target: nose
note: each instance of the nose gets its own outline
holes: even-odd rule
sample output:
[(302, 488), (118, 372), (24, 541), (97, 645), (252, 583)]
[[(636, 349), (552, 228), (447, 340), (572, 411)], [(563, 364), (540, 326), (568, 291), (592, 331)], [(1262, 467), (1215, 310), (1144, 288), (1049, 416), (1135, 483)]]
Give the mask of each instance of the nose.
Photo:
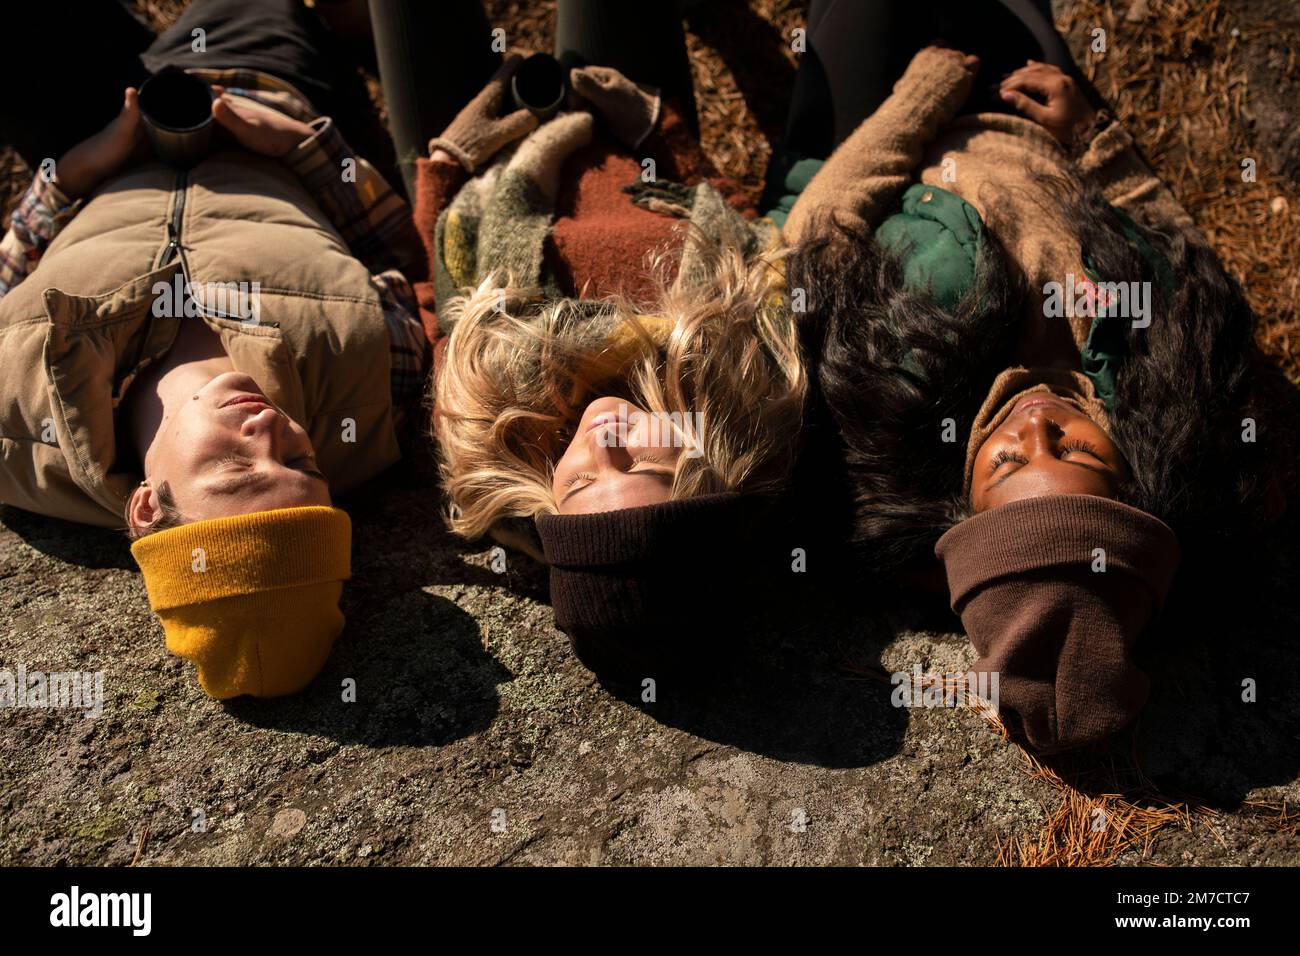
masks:
[(269, 454), (276, 454), (288, 425), (288, 418), (273, 407), (266, 407), (248, 416), (240, 425), (240, 433), (247, 438), (261, 439), (267, 443)]
[(590, 431), (587, 437), (593, 460), (600, 469), (616, 467), (629, 457), (627, 445), (633, 440), (631, 430), (621, 431), (616, 422)]
[(1054, 420), (1050, 409), (1041, 406), (1030, 409), (1018, 431), (1018, 436), (1025, 445), (1029, 458), (1046, 450), (1050, 452), (1053, 445), (1065, 432)]

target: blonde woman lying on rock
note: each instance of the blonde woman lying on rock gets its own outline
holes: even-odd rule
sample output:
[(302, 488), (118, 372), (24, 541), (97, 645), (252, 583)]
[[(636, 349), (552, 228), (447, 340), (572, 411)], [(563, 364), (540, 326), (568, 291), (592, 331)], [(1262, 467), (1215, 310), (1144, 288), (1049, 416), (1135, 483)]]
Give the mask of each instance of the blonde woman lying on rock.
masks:
[[(744, 603), (737, 588), (754, 585), (754, 564), (789, 564), (791, 547), (773, 510), (789, 486), (800, 443), (808, 372), (796, 340), (791, 299), (782, 279), (783, 235), (707, 160), (689, 116), (690, 88), (674, 87), (673, 56), (639, 59), (632, 54), (646, 35), (682, 37), (670, 4), (651, 10), (562, 2), (557, 50), (571, 89), (565, 110), (544, 119), (509, 104), (511, 81), (526, 65), (509, 60), (449, 125), (432, 138), (416, 169), (417, 223), (428, 247), (433, 283), (419, 291), (436, 310), (433, 423), (453, 529), (471, 540), (490, 534), (549, 563), (555, 619), (587, 666), (607, 676), (673, 669), (693, 643), (720, 651), (730, 646), (721, 635)], [(577, 9), (602, 19), (601, 49), (566, 34)]]

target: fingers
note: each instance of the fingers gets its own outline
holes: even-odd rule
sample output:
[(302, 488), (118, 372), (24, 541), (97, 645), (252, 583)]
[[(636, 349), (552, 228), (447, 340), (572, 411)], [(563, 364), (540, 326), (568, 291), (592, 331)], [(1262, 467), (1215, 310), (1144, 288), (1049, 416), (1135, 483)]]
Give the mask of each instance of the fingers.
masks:
[(128, 87), (124, 93), (124, 104), (122, 114), (125, 118), (126, 124), (129, 130), (129, 135), (132, 140), (131, 154), (132, 158), (137, 160), (142, 159), (148, 154), (148, 137), (139, 104), (138, 90), (134, 87)]
[(1032, 73), (1014, 76), (1003, 81), (1000, 87), (1002, 92), (1011, 91), (1021, 91), (1035, 93), (1048, 98), (1062, 92), (1062, 85), (1057, 78)]
[(578, 68), (571, 68), (569, 76), (570, 87), (581, 94), (585, 91), (610, 89), (617, 85), (622, 76), (616, 71), (611, 68), (598, 66), (589, 66)]
[(608, 99), (608, 94), (621, 92), (625, 94), (636, 92), (636, 86), (612, 68), (590, 66), (571, 69), (569, 77), (569, 88), (581, 97), (594, 103)]
[(147, 136), (139, 105), (138, 90), (133, 87), (128, 87), (124, 92), (124, 102), (121, 117), (125, 125), (127, 137), (132, 140), (135, 145), (143, 145), (147, 139)]
[(569, 88), (580, 95), (585, 95), (585, 91), (589, 90), (594, 86), (599, 86), (598, 81), (593, 77), (589, 76), (584, 68), (571, 68), (569, 72)]
[(965, 70), (973, 75), (978, 72), (981, 62), (978, 56), (971, 54), (966, 54), (961, 51), (952, 48), (941, 42), (937, 42), (926, 48), (928, 52), (936, 53), (961, 64)]
[(237, 134), (249, 125), (248, 122), (223, 94), (212, 101), (212, 114), (215, 121), (231, 132)]
[(112, 144), (113, 149), (127, 149), (141, 126), (137, 92), (132, 86), (123, 91), (123, 105), (118, 115), (102, 131), (106, 143)]
[(1018, 112), (1042, 126), (1051, 118), (1048, 108), (1022, 93), (1012, 89), (1003, 89), (1000, 95), (1002, 99), (1010, 105)]
[(1010, 82), (1031, 79), (1038, 83), (1047, 85), (1051, 91), (1065, 91), (1073, 84), (1073, 80), (1063, 71), (1055, 66), (1034, 61), (1030, 61), (1027, 65), (1016, 70), (1004, 77), (1002, 83), (1004, 87)]
[(1039, 63), (1035, 63), (1021, 67), (1009, 74), (1007, 78), (1025, 76), (1055, 77), (1062, 79), (1068, 79), (1067, 74), (1058, 67)]
[(230, 115), (233, 111), (230, 103), (225, 97), (225, 87), (220, 84), (210, 84), (213, 96), (211, 107), (212, 116), (218, 123), (224, 126), (229, 121)]
[(138, 91), (133, 87), (129, 87), (124, 90), (123, 105), (119, 115), (113, 125), (128, 139), (132, 139), (138, 135), (143, 135), (143, 126), (138, 99)]
[(241, 144), (250, 148), (258, 132), (259, 124), (242, 109), (234, 100), (224, 94), (212, 101), (212, 115), (217, 124), (224, 128)]

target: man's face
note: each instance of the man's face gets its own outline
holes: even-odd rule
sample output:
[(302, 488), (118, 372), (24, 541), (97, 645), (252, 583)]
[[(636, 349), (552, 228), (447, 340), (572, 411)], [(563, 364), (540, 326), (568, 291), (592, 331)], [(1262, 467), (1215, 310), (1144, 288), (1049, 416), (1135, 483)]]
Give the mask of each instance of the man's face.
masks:
[(1022, 499), (1059, 494), (1087, 494), (1115, 499), (1120, 484), (1128, 477), (1128, 465), (1106, 432), (1087, 416), (1049, 393), (1036, 392), (1024, 397), (1001, 425), (978, 450), (973, 471), (971, 502), (977, 513)]
[(329, 505), (331, 501), (327, 481), (317, 468), (310, 439), (299, 425), (271, 403), (251, 377), (234, 371), (213, 378), (163, 420), (145, 462), (146, 482), (156, 488), (166, 482), (181, 514), (192, 521), (305, 505)]
[(593, 401), (584, 411), (574, 436), (556, 467), (553, 479), (553, 490), (560, 514), (589, 514), (661, 503), (669, 500), (677, 462), (682, 452), (682, 441), (662, 419), (656, 419), (620, 398), (606, 397)]

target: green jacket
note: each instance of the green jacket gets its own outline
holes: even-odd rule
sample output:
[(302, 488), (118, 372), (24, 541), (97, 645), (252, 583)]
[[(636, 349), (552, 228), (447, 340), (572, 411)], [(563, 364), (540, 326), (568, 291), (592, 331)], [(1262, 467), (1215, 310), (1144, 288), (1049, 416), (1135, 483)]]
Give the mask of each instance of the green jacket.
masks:
[[(901, 257), (907, 289), (927, 292), (944, 308), (953, 308), (975, 283), (978, 263), (985, 240), (984, 224), (975, 208), (955, 194), (937, 187), (915, 182), (902, 194), (897, 211), (882, 221), (875, 234), (883, 246)], [(1126, 318), (1102, 314), (1094, 318), (1081, 353), (1081, 370), (1091, 381), (1109, 412), (1113, 406), (1116, 373), (1127, 351)], [(787, 155), (775, 158), (764, 204), (767, 217), (781, 225), (800, 194), (825, 161)], [(1172, 283), (1168, 264), (1143, 240), (1128, 216), (1116, 209), (1130, 241), (1144, 258), (1149, 259), (1166, 289)], [(1087, 274), (1094, 282), (1101, 280), (1085, 260)]]

